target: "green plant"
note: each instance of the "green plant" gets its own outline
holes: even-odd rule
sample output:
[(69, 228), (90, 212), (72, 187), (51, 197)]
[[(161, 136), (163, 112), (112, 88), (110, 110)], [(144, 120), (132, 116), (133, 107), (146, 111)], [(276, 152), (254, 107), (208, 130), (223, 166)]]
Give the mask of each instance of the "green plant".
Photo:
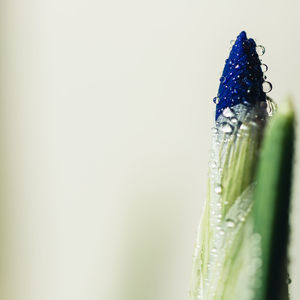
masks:
[[(242, 31), (237, 40), (224, 69), (218, 94), (214, 101), (217, 105), (216, 124), (214, 128), (210, 162), (207, 198), (198, 232), (194, 255), (190, 296), (190, 300), (288, 300), (288, 283), (287, 266), (290, 196), (291, 192), (294, 140), (295, 115), (290, 99), (283, 103), (276, 112), (274, 101), (266, 96), (263, 90), (264, 78), (256, 51), (255, 41), (246, 38), (246, 34)], [(243, 77), (242, 81), (236, 80), (237, 76)], [(257, 70), (255, 78), (253, 75), (253, 70)], [(242, 103), (239, 99), (246, 99)]]

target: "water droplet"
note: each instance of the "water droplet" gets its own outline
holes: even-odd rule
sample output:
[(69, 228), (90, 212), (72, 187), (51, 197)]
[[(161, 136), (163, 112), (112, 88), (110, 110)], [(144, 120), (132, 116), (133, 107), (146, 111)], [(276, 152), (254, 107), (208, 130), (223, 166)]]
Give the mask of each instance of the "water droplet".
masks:
[(229, 228), (234, 228), (235, 226), (235, 222), (231, 219), (227, 219), (226, 222), (226, 226)]
[(251, 105), (251, 103), (246, 100), (243, 100), (242, 102), (245, 106), (250, 107)]
[(214, 97), (213, 100), (214, 103), (217, 104), (220, 102), (220, 98), (218, 97)]
[(212, 128), (212, 133), (216, 134), (218, 131), (219, 130), (215, 127)]
[(233, 129), (233, 127), (229, 124), (225, 122), (220, 125), (220, 130), (224, 132), (225, 133), (232, 133)]
[(217, 167), (217, 163), (214, 161), (212, 162), (211, 163), (211, 168), (215, 169)]
[(222, 187), (223, 186), (219, 185), (215, 187), (215, 193), (219, 195), (222, 193)]
[(220, 235), (224, 235), (225, 233), (223, 229), (220, 229), (219, 233)]
[(233, 124), (237, 124), (238, 121), (237, 118), (234, 117), (230, 119), (231, 123)]
[(239, 69), (240, 67), (240, 65), (238, 63), (235, 67), (235, 69)]
[[(253, 127), (257, 127), (258, 125), (258, 123), (254, 121), (250, 121), (249, 124)], [(258, 116), (255, 117), (258, 118)]]
[(240, 127), (241, 130), (245, 130), (245, 131), (249, 129), (248, 126), (242, 123)]
[(264, 46), (260, 45), (259, 44), (256, 48), (256, 53), (257, 51), (258, 56), (262, 56), (265, 52), (265, 50)]
[(211, 251), (212, 253), (216, 253), (217, 251), (217, 250), (214, 246)]
[(272, 116), (277, 110), (277, 106), (275, 102), (269, 97), (267, 95), (266, 104), (267, 102), (267, 106), (266, 110), (269, 116)]
[(263, 90), (265, 93), (269, 93), (272, 89), (272, 84), (270, 82), (266, 81), (264, 81), (262, 85), (263, 89)]
[(223, 83), (225, 83), (226, 79), (226, 77), (225, 76), (221, 76), (220, 78), (220, 82)]
[(239, 220), (242, 222), (246, 221), (245, 220), (245, 217), (243, 213), (240, 213), (238, 216)]
[(234, 112), (228, 107), (224, 109), (223, 113), (222, 113), (224, 117), (228, 118), (233, 117), (235, 116)]
[(261, 68), (262, 72), (267, 72), (268, 70), (268, 66), (265, 64), (261, 64)]

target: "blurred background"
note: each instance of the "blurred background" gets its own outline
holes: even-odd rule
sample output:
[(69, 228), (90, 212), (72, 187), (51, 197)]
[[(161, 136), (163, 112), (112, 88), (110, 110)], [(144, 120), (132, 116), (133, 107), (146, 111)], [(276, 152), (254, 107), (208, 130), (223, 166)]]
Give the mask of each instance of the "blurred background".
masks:
[[(262, 61), (270, 67), (266, 75), (274, 86), (270, 96), (278, 103), (289, 94), (294, 96), (298, 117), (300, 106), (299, 74), (300, 62), (299, 54), (300, 36), (299, 2), (295, 0), (265, 1), (211, 1), (155, 0), (151, 1), (41, 0), (2, 0), (0, 6), (0, 112), (1, 208), (0, 295), (5, 300), (180, 300), (187, 299), (195, 234), (205, 197), (211, 132), (214, 120), (214, 105), (211, 100), (216, 94), (220, 76), (231, 42), (243, 29), (267, 49)], [(299, 299), (300, 289), (300, 240), (300, 205), (296, 195), (299, 191), (299, 164), (296, 164), (292, 218), (291, 265), (291, 299)]]

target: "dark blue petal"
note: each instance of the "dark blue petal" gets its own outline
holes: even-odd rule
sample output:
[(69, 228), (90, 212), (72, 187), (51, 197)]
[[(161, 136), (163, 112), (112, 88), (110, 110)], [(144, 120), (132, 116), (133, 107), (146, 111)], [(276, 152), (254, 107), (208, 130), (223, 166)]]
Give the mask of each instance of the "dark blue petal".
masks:
[(262, 85), (264, 81), (263, 77), (263, 73), (261, 69), (261, 62), (256, 51), (256, 42), (252, 39), (247, 39), (246, 33), (242, 31), (237, 38), (233, 46), (228, 59), (226, 60), (225, 65), (220, 82), (218, 93), (218, 99), (216, 107), (216, 120), (226, 107), (231, 107), (242, 103), (246, 105), (251, 106), (260, 101), (266, 101), (266, 94), (264, 93)]

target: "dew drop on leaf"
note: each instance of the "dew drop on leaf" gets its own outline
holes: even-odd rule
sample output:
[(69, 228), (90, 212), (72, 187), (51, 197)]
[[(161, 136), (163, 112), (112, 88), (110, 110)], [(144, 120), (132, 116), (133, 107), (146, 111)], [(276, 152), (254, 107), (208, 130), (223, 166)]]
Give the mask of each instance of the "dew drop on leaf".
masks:
[(219, 195), (222, 193), (222, 189), (221, 185), (219, 185), (215, 187), (215, 193)]
[(227, 219), (226, 222), (226, 226), (229, 228), (234, 228), (235, 226), (235, 222), (231, 219)]
[(229, 124), (225, 122), (220, 125), (220, 130), (224, 132), (225, 133), (232, 133), (233, 129), (233, 127)]

